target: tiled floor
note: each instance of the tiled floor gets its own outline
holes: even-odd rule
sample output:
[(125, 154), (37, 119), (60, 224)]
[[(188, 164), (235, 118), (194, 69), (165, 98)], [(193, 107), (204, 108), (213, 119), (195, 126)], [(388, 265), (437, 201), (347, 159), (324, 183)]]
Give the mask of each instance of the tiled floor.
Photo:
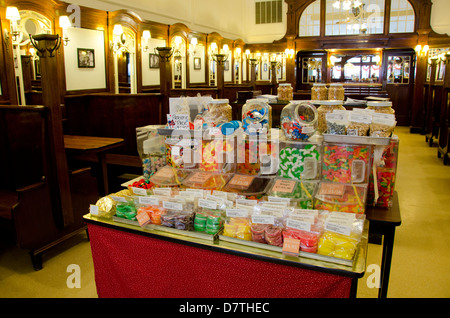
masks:
[[(450, 260), (450, 192), (450, 166), (444, 166), (441, 159), (437, 159), (437, 149), (428, 147), (424, 136), (410, 133), (407, 127), (398, 127), (396, 132), (400, 139), (399, 163), (396, 188), (398, 192), (403, 222), (396, 232), (388, 295), (392, 298), (419, 298), (450, 297), (450, 275), (448, 271)], [(27, 252), (10, 246), (0, 245), (0, 298), (28, 297), (87, 298), (97, 297), (90, 246), (85, 232), (63, 243), (44, 254), (42, 271), (34, 271)], [(366, 273), (366, 276), (359, 280), (357, 296), (361, 298), (377, 298), (378, 290), (367, 286), (367, 278), (372, 273)], [(81, 288), (69, 288), (67, 282), (72, 272), (67, 272), (68, 266), (74, 263), (80, 267)], [(380, 264), (381, 254), (381, 245), (370, 244), (368, 252), (367, 264)]]

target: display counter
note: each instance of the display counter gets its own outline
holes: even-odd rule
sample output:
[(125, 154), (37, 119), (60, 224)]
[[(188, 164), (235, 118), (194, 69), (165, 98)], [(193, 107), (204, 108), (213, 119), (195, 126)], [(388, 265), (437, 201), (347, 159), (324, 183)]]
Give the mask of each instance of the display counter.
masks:
[(369, 221), (365, 221), (363, 234), (352, 266), (344, 265), (305, 257), (288, 255), (280, 252), (235, 243), (218, 239), (209, 240), (114, 221), (86, 214), (83, 219), (87, 223), (92, 252), (98, 297), (104, 298), (136, 298), (140, 297), (161, 298), (337, 298), (356, 297), (357, 282), (365, 273), (368, 238)]

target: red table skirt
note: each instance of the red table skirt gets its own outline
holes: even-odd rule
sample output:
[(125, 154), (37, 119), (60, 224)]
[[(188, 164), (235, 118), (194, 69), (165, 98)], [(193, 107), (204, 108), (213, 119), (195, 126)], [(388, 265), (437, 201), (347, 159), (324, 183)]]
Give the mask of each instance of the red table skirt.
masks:
[(88, 228), (93, 259), (98, 297), (104, 298), (265, 298), (336, 298), (349, 297), (351, 288), (352, 278), (255, 259), (216, 251), (132, 233), (88, 223)]

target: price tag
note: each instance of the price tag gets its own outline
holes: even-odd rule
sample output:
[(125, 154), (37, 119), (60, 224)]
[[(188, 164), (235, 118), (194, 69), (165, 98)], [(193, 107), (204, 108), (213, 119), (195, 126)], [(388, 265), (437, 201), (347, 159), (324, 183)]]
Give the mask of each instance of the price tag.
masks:
[(234, 209), (226, 209), (226, 216), (229, 217), (238, 217), (247, 218), (248, 216), (248, 210), (246, 209), (232, 208)]
[(98, 216), (99, 214), (99, 207), (96, 205), (90, 205), (90, 214), (93, 215)]
[(172, 193), (172, 189), (170, 188), (154, 188), (153, 191), (155, 195), (168, 196), (170, 197)]
[(180, 203), (173, 202), (163, 201), (163, 206), (165, 209), (181, 211), (183, 209), (183, 205)]
[(201, 207), (209, 209), (217, 209), (217, 203), (218, 202), (204, 199), (199, 199), (198, 202), (198, 206)]
[(189, 115), (185, 115), (167, 114), (167, 121), (169, 128), (174, 129), (185, 130), (189, 130)]
[(307, 221), (298, 220), (290, 218), (288, 218), (286, 222), (286, 226), (292, 228), (304, 231), (306, 231), (310, 232), (311, 230), (311, 223)]
[(159, 201), (158, 197), (150, 196), (146, 196), (144, 197), (139, 197), (139, 202), (140, 204), (149, 205), (159, 205)]
[(116, 202), (120, 202), (125, 203), (127, 202), (125, 198), (123, 197), (115, 196), (111, 196), (112, 199)]
[(254, 179), (256, 177), (252, 176), (236, 175), (230, 180), (229, 184), (235, 186), (248, 188)]
[(252, 223), (263, 224), (272, 224), (272, 226), (275, 222), (275, 218), (274, 216), (270, 216), (266, 215), (262, 216), (263, 215), (259, 216), (253, 215), (252, 218)]
[(141, 195), (147, 195), (147, 193), (146, 189), (136, 187), (132, 187), (132, 191), (134, 194)]
[(300, 247), (300, 240), (295, 239), (291, 238), (284, 238), (283, 246), (282, 248), (282, 252), (288, 254), (292, 255), (297, 256), (299, 255)]
[(288, 193), (292, 193), (296, 183), (296, 181), (290, 180), (276, 180), (274, 185), (272, 189), (273, 192), (279, 192)]
[(318, 194), (323, 195), (339, 196), (339, 197), (343, 196), (345, 190), (345, 186), (344, 184), (328, 183), (322, 183)]

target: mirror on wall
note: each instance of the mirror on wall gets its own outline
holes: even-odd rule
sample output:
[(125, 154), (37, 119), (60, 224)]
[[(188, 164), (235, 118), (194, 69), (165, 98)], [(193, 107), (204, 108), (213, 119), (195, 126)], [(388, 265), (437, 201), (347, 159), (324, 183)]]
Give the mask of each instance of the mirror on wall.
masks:
[[(21, 105), (26, 105), (26, 88), (32, 87), (31, 81), (39, 81), (40, 77), (39, 63), (39, 59), (30, 41), (30, 36), (41, 34), (52, 34), (52, 25), (51, 20), (39, 13), (29, 10), (19, 10), (15, 7), (8, 7), (6, 16), (11, 26), (11, 38), (13, 50), (15, 74), (17, 81), (18, 103)], [(28, 68), (24, 70), (22, 62), (23, 57), (29, 60), (30, 55), (32, 63), (27, 64), (31, 69)], [(24, 71), (26, 72), (27, 76), (24, 76)], [(33, 76), (28, 76), (30, 72)]]
[(186, 88), (186, 42), (183, 37), (179, 36), (174, 36), (171, 41), (171, 47), (173, 48), (172, 65), (172, 88)]
[(381, 71), (380, 63), (381, 59), (379, 54), (342, 55), (330, 55), (331, 71), (331, 82), (354, 83), (378, 83), (380, 79), (380, 69)]
[(410, 75), (411, 69), (411, 56), (388, 56), (387, 63), (388, 63), (387, 68), (387, 84), (409, 84)]
[(134, 94), (137, 92), (136, 71), (136, 36), (134, 31), (127, 27), (124, 27), (119, 24), (115, 24), (113, 31), (113, 48), (115, 89), (115, 93), (129, 93)]
[(323, 75), (322, 74), (322, 57), (305, 57), (303, 58), (302, 59), (302, 83), (307, 84), (318, 83), (322, 82)]

